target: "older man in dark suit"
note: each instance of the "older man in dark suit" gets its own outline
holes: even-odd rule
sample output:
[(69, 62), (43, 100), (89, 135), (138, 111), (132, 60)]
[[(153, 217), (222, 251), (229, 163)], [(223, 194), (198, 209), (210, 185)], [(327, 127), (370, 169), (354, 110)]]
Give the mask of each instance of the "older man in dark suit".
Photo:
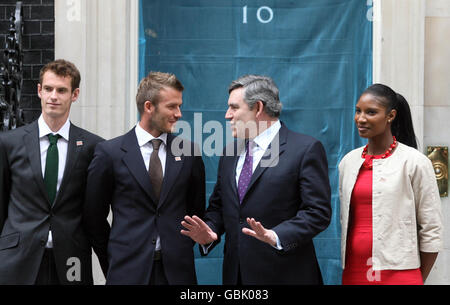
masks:
[[(192, 240), (179, 234), (184, 215), (203, 215), (205, 207), (205, 180), (204, 165), (199, 151), (194, 151), (193, 143), (171, 135), (176, 123), (181, 116), (182, 92), (184, 88), (179, 80), (173, 74), (153, 72), (141, 81), (136, 98), (137, 105), (141, 118), (137, 126), (123, 136), (104, 142), (97, 146), (94, 158), (89, 168), (87, 197), (85, 210), (86, 220), (94, 247), (106, 278), (106, 284), (137, 284), (142, 285), (179, 284), (188, 285), (197, 283), (195, 270), (193, 246)], [(110, 205), (112, 209), (113, 221), (111, 228), (107, 220)]]
[(68, 119), (71, 106), (79, 96), (80, 73), (73, 64), (64, 60), (58, 60), (45, 65), (41, 70), (37, 93), (41, 99), (42, 113), (38, 121), (0, 135), (0, 284), (92, 284), (91, 248), (82, 226), (82, 210), (88, 166), (93, 156), (95, 145), (103, 139), (72, 124)]
[(202, 254), (206, 254), (217, 244), (222, 234), (226, 232), (223, 267), (223, 284), (231, 285), (242, 284), (322, 284), (322, 279), (312, 239), (329, 225), (331, 216), (330, 191), (327, 161), (325, 151), (321, 143), (312, 137), (290, 131), (285, 125), (278, 120), (281, 110), (278, 89), (272, 79), (264, 76), (246, 75), (231, 83), (229, 91), (228, 109), (224, 117), (230, 121), (233, 134), (238, 140), (225, 149), (219, 163), (217, 181), (204, 218), (186, 216), (182, 224), (186, 228), (180, 232), (201, 244)]

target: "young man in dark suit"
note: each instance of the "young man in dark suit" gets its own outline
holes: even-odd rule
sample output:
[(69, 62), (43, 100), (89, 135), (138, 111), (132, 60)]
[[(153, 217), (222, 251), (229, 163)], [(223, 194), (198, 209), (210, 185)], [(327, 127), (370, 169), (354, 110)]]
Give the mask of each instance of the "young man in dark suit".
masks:
[(80, 73), (74, 64), (64, 60), (56, 60), (45, 65), (40, 72), (40, 80), (38, 86), (38, 94), (41, 99), (42, 113), (38, 120), (30, 124), (14, 130), (0, 134), (0, 284), (92, 284), (91, 248), (82, 226), (82, 214), (88, 166), (93, 156), (95, 145), (103, 139), (87, 131), (77, 127), (68, 120), (72, 103), (76, 101), (79, 95)]
[(255, 75), (246, 75), (231, 83), (229, 91), (228, 109), (224, 118), (230, 120), (233, 136), (239, 139), (224, 149), (224, 154), (219, 161), (218, 178), (203, 221), (200, 217), (186, 217), (182, 224), (186, 228), (180, 232), (202, 245), (201, 253), (205, 255), (219, 242), (221, 234), (226, 233), (224, 249), (223, 274), (223, 285), (248, 284), (254, 285), (277, 284), (322, 284), (322, 279), (312, 239), (329, 225), (331, 213), (327, 158), (322, 144), (312, 137), (290, 131), (278, 118), (281, 111), (278, 89), (272, 79), (268, 77)]
[[(185, 215), (203, 215), (205, 207), (205, 179), (204, 166), (200, 153), (194, 150), (193, 144), (171, 134), (177, 122), (181, 117), (182, 92), (184, 88), (179, 80), (172, 74), (157, 72), (152, 72), (140, 82), (136, 100), (141, 119), (134, 128), (124, 135), (102, 143), (96, 147), (94, 159), (89, 167), (87, 199), (85, 209), (86, 220), (95, 250), (106, 278), (106, 284), (171, 285), (188, 285), (197, 283), (194, 262), (193, 243), (191, 239), (179, 234), (181, 227), (180, 223)], [(111, 228), (106, 219), (111, 206), (113, 220)]]

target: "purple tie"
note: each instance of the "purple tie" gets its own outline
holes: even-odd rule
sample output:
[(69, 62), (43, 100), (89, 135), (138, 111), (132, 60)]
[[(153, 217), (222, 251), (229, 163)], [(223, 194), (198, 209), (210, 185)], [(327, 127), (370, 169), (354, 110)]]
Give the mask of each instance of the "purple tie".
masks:
[(252, 176), (252, 167), (253, 159), (252, 155), (249, 154), (250, 149), (249, 148), (249, 141), (247, 141), (246, 144), (246, 152), (244, 164), (238, 180), (238, 188), (239, 202), (242, 203), (243, 198), (246, 192)]

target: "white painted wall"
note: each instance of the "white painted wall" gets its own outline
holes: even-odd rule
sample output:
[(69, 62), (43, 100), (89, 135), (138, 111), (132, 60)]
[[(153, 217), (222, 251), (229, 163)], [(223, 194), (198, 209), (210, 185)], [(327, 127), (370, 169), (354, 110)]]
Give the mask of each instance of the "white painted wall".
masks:
[[(427, 146), (445, 146), (450, 147), (450, 43), (449, 38), (450, 36), (450, 1), (446, 0), (427, 0), (425, 24), (424, 95), (424, 144)], [(450, 236), (448, 228), (450, 227), (450, 200), (448, 196), (442, 199), (442, 207), (444, 224), (445, 228), (444, 233), (444, 249), (439, 255), (432, 272), (429, 277), (428, 284), (450, 284)]]
[(75, 62), (81, 73), (81, 92), (79, 100), (74, 104), (70, 115), (72, 122), (107, 139), (120, 135), (130, 129), (136, 123), (137, 115), (135, 104), (135, 96), (138, 84), (138, 0), (57, 0), (55, 4), (55, 58), (62, 58)]
[[(426, 152), (427, 146), (450, 146), (450, 79), (448, 75), (450, 68), (450, 43), (448, 39), (450, 35), (450, 1), (446, 0), (374, 0), (374, 82), (384, 83), (405, 96), (411, 106), (414, 126), (419, 143), (419, 150)], [(450, 212), (449, 197), (441, 198), (444, 228), (444, 248), (440, 253), (426, 284), (450, 284), (450, 237), (447, 233), (449, 224)]]
[[(109, 139), (123, 134), (137, 123), (137, 112), (135, 104), (135, 97), (138, 85), (138, 0), (56, 0), (55, 5), (55, 59), (62, 58), (72, 61), (79, 69), (81, 74), (80, 99), (72, 106), (70, 118), (73, 123), (105, 138)], [(97, 257), (93, 254), (94, 284), (105, 284), (105, 279), (100, 268)]]

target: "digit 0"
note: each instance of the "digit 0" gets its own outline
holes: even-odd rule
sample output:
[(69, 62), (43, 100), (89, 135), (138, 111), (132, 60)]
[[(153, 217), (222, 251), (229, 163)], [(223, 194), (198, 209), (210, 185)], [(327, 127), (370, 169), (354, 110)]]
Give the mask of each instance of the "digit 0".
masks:
[[(271, 8), (266, 6), (263, 6), (259, 8), (257, 12), (257, 17), (258, 21), (265, 24), (271, 22), (273, 18), (273, 12)], [(265, 20), (261, 18), (261, 13), (263, 10), (268, 12), (269, 14), (269, 18)]]
[[(266, 6), (260, 6), (257, 11), (256, 16), (259, 22), (264, 24), (269, 23), (273, 20), (274, 15), (273, 11), (270, 7)], [(247, 19), (248, 11), (248, 6), (244, 6), (243, 9), (243, 24), (247, 24), (248, 22), (248, 17)], [(262, 16), (262, 12), (265, 12), (265, 10), (268, 14), (268, 16), (264, 18)]]

